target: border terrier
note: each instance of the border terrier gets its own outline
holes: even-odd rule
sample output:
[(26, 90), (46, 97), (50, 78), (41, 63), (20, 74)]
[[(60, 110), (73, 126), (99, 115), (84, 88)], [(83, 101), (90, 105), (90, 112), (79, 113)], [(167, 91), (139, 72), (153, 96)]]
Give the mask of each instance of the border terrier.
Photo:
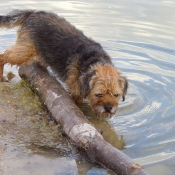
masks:
[(4, 64), (8, 63), (12, 65), (18, 65), (18, 66), (34, 62), (38, 62), (47, 67), (48, 65), (65, 84), (68, 90), (77, 103), (83, 102), (83, 99), (87, 99), (92, 109), (98, 117), (112, 117), (116, 112), (120, 97), (124, 102), (128, 86), (128, 80), (122, 75), (120, 71), (114, 67), (110, 57), (104, 50), (100, 44), (84, 35), (82, 31), (79, 30), (63, 18), (55, 14), (50, 12), (30, 10), (15, 10), (5, 16), (0, 16), (0, 27), (10, 29), (18, 26), (17, 37), (16, 43), (2, 54), (0, 54), (0, 81), (7, 81), (3, 76), (3, 70)]

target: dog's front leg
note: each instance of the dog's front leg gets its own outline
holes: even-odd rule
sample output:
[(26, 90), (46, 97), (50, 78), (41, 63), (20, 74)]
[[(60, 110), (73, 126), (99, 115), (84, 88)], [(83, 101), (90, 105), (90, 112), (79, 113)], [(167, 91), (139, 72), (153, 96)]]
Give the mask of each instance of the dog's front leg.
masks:
[(72, 96), (75, 101), (76, 104), (82, 104), (83, 102), (83, 98), (79, 96)]

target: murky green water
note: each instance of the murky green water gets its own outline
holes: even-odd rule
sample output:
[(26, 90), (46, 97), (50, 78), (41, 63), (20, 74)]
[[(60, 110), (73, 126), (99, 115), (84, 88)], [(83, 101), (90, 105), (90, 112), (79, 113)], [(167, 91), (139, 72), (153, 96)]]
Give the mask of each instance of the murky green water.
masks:
[[(116, 0), (105, 0), (90, 1), (81, 0), (70, 1), (66, 0), (58, 1), (45, 1), (41, 0), (33, 1), (18, 1), (12, 0), (10, 1), (0, 1), (0, 14), (5, 14), (14, 9), (39, 9), (51, 11), (63, 16), (80, 29), (86, 34), (102, 44), (104, 48), (111, 56), (116, 66), (128, 77), (130, 84), (128, 94), (124, 103), (121, 103), (117, 114), (112, 119), (105, 121), (98, 121), (93, 118), (92, 114), (86, 106), (82, 107), (91, 121), (95, 123), (101, 128), (106, 131), (105, 137), (110, 143), (119, 148), (125, 153), (136, 161), (141, 164), (153, 175), (175, 175), (175, 33), (175, 2), (172, 0), (167, 1), (161, 0), (126, 0), (122, 1)], [(33, 157), (25, 156), (21, 150), (10, 157), (0, 161), (0, 171), (6, 169), (6, 175), (13, 174), (25, 174), (35, 174), (33, 175), (43, 174), (52, 175), (63, 174), (67, 175), (72, 174), (82, 174), (86, 172), (90, 175), (102, 174), (106, 175), (111, 173), (104, 169), (84, 163), (78, 164), (71, 155), (65, 156), (61, 156), (53, 151), (56, 149), (45, 149), (41, 155), (34, 154)], [(8, 31), (4, 29), (0, 31), (0, 52), (2, 52), (14, 43), (16, 36), (16, 29)], [(14, 66), (12, 69), (17, 75), (17, 71)], [(6, 72), (9, 71), (10, 67), (6, 67)], [(18, 159), (22, 154), (24, 159)], [(17, 77), (12, 81), (18, 81)], [(20, 143), (20, 139), (15, 140)], [(17, 149), (15, 145), (13, 149)]]

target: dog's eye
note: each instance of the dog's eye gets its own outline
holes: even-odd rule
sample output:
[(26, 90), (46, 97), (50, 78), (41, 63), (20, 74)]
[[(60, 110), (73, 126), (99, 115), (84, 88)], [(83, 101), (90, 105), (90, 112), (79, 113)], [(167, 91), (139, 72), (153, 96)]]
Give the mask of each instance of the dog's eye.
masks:
[(103, 94), (102, 93), (98, 93), (94, 95), (98, 97), (103, 97)]
[(120, 95), (116, 93), (116, 94), (113, 95), (116, 97), (118, 97)]

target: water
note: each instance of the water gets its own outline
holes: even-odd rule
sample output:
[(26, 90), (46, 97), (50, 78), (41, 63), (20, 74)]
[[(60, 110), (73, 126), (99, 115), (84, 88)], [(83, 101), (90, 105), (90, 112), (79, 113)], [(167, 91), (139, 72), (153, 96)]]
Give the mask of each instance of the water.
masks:
[[(16, 1), (12, 0), (0, 2), (0, 14), (5, 14), (14, 9), (40, 9), (54, 12), (66, 18), (79, 29), (83, 30), (86, 35), (101, 43), (104, 48), (112, 58), (116, 67), (119, 68), (128, 79), (130, 84), (128, 93), (126, 97), (126, 101), (120, 104), (118, 112), (112, 119), (105, 121), (98, 121), (92, 117), (92, 113), (87, 110), (86, 114), (90, 119), (94, 123), (105, 130), (105, 139), (115, 146), (121, 149), (126, 154), (136, 161), (141, 164), (153, 175), (171, 175), (175, 174), (175, 87), (175, 36), (174, 32), (175, 26), (175, 2), (172, 0), (167, 1), (163, 0), (126, 0), (122, 1), (116, 0), (110, 0), (106, 1), (102, 0), (93, 1), (91, 0), (87, 1), (83, 0), (65, 1)], [(4, 29), (0, 31), (0, 52), (2, 52), (14, 43), (16, 36), (16, 29), (8, 31)], [(85, 164), (87, 175), (101, 174), (113, 174), (107, 170)], [(70, 162), (63, 157), (65, 163), (71, 163), (71, 167), (75, 167), (73, 173), (78, 174), (77, 166), (72, 157)], [(58, 159), (54, 158), (52, 160), (53, 164), (52, 167), (56, 172)], [(66, 168), (62, 174), (70, 174)], [(37, 174), (38, 170), (34, 169), (32, 174)], [(37, 163), (42, 167), (41, 161)], [(6, 67), (6, 73), (10, 68)], [(12, 70), (17, 72), (14, 66)]]

